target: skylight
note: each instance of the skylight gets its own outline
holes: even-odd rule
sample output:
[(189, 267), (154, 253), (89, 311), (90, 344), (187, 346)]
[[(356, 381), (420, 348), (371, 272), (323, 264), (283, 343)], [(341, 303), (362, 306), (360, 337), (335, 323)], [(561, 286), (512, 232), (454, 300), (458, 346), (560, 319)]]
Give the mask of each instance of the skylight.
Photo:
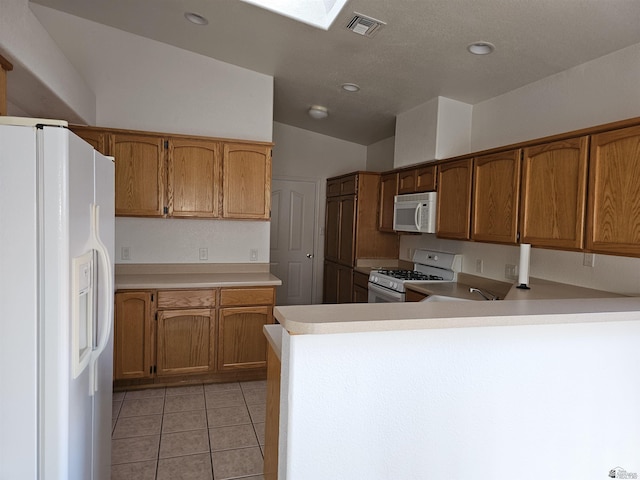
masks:
[(327, 31), (342, 9), (348, 0), (241, 0), (247, 3), (272, 11), (276, 13), (310, 25)]

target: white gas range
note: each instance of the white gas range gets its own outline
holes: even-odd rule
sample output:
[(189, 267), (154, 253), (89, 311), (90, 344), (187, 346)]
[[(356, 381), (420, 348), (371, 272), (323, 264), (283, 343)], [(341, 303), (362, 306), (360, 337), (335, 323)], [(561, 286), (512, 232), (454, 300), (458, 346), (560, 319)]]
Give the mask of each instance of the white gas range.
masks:
[(462, 259), (461, 255), (445, 252), (417, 249), (413, 254), (414, 270), (388, 269), (380, 269), (372, 270), (369, 276), (368, 292), (368, 303), (404, 302), (405, 298), (405, 282), (418, 283), (454, 282), (457, 278), (457, 274), (461, 269)]

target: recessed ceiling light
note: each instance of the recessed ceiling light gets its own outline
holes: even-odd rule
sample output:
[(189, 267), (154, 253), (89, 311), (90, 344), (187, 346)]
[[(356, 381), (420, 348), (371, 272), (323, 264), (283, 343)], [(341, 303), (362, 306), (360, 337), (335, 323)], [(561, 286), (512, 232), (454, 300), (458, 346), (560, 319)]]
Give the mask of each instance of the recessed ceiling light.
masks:
[(481, 41), (472, 43), (467, 46), (467, 50), (471, 53), (475, 55), (486, 55), (492, 53), (496, 47), (492, 43)]
[(312, 118), (317, 119), (323, 119), (327, 117), (328, 115), (328, 111), (326, 107), (318, 105), (314, 105), (309, 108), (308, 113)]
[(203, 26), (208, 24), (209, 23), (207, 19), (203, 16), (193, 12), (185, 12), (184, 17), (190, 22), (194, 24)]
[(348, 92), (357, 92), (361, 89), (360, 88), (357, 84), (351, 83), (345, 83), (341, 85), (342, 89)]

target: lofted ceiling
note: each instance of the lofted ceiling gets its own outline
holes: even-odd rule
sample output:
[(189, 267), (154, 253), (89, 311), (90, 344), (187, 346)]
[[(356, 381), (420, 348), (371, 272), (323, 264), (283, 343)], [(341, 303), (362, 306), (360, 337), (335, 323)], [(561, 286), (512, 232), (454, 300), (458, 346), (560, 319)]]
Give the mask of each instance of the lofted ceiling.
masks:
[[(365, 146), (395, 134), (395, 116), (439, 95), (474, 104), (620, 49), (640, 42), (640, 0), (349, 0), (328, 30), (323, 30), (238, 0), (31, 0), (37, 3), (103, 24), (169, 44), (274, 77), (274, 121), (364, 145)], [(387, 23), (372, 38), (364, 37), (345, 28), (355, 11)], [(475, 41), (489, 41), (497, 47), (492, 55), (478, 56), (468, 54), (466, 46)], [(314, 121), (306, 112), (314, 104), (325, 106), (329, 112), (328, 118)], [(184, 12), (194, 12), (208, 18), (208, 26), (197, 26), (185, 21)], [(361, 91), (349, 94), (340, 87), (346, 82), (359, 84)]]

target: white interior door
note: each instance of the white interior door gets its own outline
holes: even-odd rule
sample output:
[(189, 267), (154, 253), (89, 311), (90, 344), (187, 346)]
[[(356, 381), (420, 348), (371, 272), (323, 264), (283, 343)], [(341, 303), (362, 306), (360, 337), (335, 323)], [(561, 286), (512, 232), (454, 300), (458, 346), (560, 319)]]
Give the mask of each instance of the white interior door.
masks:
[(312, 304), (315, 225), (316, 183), (311, 181), (301, 181), (272, 179), (272, 203), (270, 251), (271, 272), (282, 280), (282, 285), (277, 288), (277, 305), (299, 305)]

